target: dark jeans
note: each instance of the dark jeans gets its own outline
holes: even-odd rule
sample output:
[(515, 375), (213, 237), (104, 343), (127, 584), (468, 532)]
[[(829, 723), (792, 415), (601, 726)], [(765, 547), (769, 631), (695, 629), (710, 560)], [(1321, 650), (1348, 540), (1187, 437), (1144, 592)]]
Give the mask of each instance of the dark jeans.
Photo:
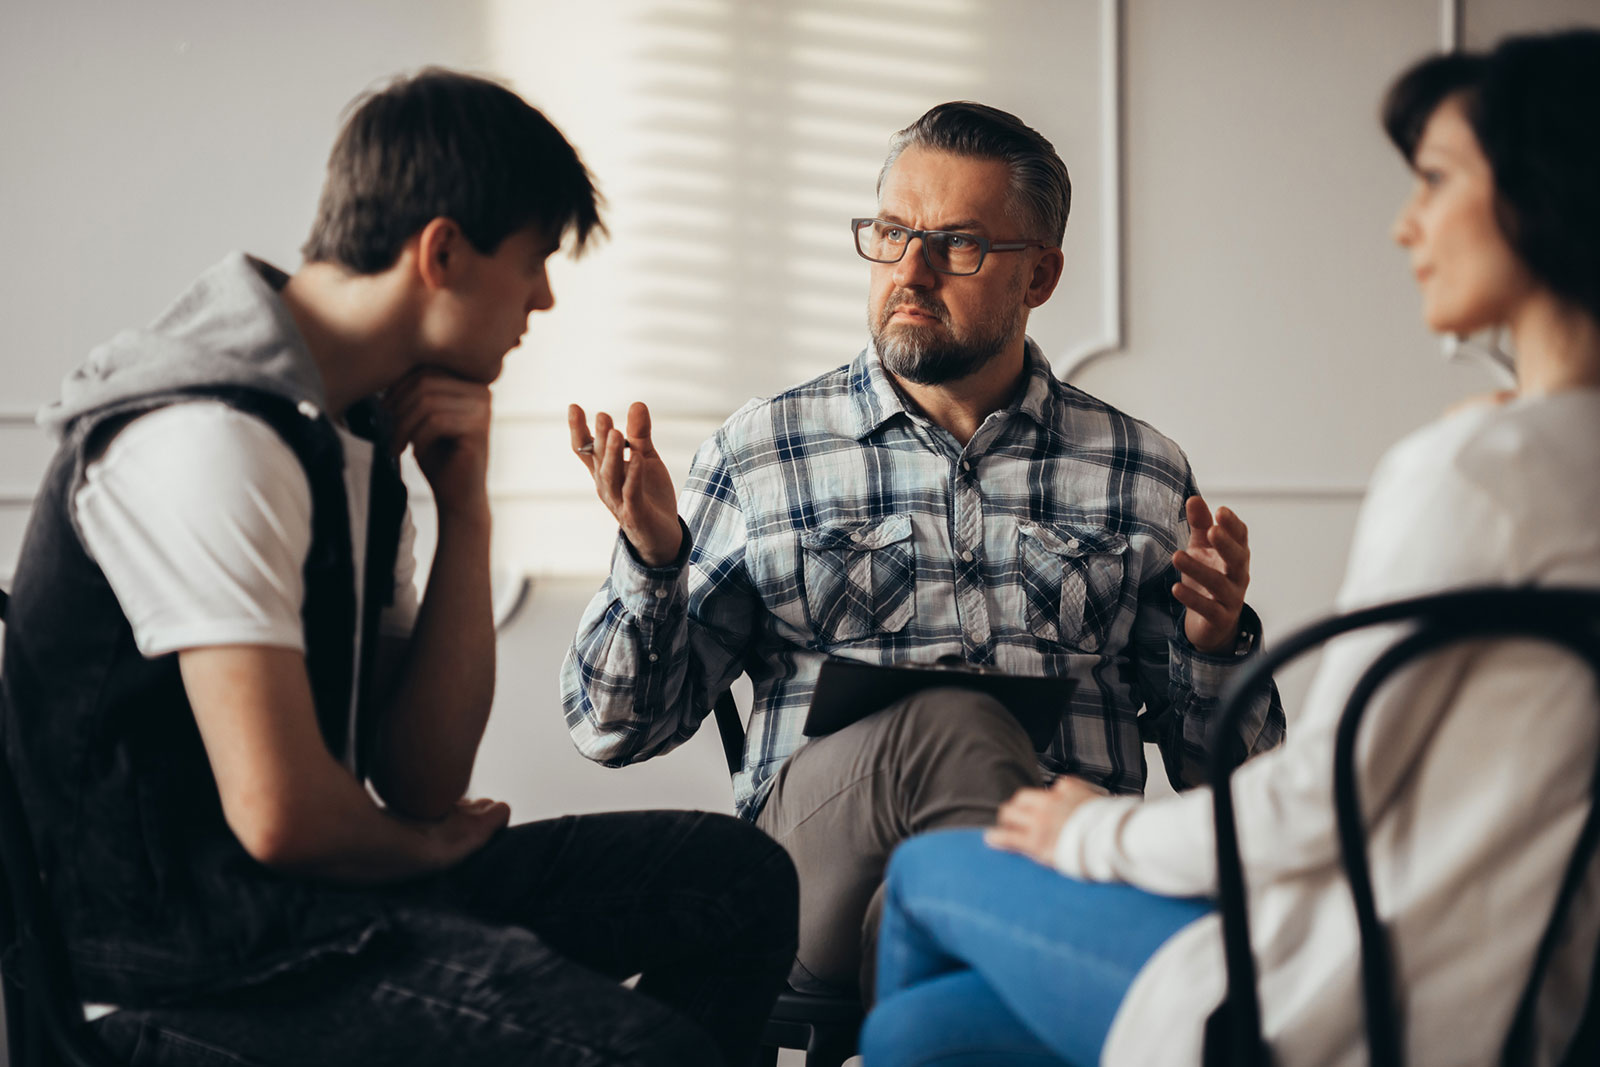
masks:
[(907, 838), (935, 829), (991, 825), (999, 806), (1020, 788), (1041, 785), (1041, 773), (1030, 739), (1014, 717), (994, 698), (962, 688), (925, 689), (837, 732), (805, 743), (780, 769), (771, 794), (755, 820), (793, 857), (802, 883), (799, 948), (789, 984), (805, 992), (847, 994), (858, 989), (870, 999), (885, 871), (894, 848)]
[[(356, 953), (234, 994), (170, 1008), (118, 1011), (95, 1024), (115, 1053), (136, 1065), (282, 1064), (297, 1067), (497, 1065), (718, 1065), (739, 1067), (752, 1062), (762, 1026), (789, 969), (796, 945), (797, 884), (790, 860), (768, 837), (738, 819), (706, 813), (662, 811), (575, 816), (512, 827), (455, 870), (390, 894), (399, 904), (391, 928)], [(643, 975), (634, 990), (620, 983), (633, 973)]]

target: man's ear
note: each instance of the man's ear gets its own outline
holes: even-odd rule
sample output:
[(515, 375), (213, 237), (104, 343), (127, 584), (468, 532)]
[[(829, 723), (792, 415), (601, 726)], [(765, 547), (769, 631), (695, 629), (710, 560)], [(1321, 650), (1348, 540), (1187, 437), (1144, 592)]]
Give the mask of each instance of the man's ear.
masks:
[(454, 220), (441, 216), (431, 220), (419, 231), (416, 238), (416, 268), (423, 285), (430, 290), (450, 288), (459, 272), (465, 238), (459, 226)]
[(1025, 294), (1025, 303), (1027, 307), (1034, 308), (1042, 305), (1049, 299), (1060, 280), (1064, 269), (1064, 255), (1060, 247), (1050, 247), (1045, 249), (1037, 262), (1032, 269)]

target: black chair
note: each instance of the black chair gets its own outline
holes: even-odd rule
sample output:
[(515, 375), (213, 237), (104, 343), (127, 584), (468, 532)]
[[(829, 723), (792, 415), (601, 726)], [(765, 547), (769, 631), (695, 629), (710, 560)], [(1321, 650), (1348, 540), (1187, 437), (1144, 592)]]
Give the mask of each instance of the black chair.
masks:
[[(778, 998), (763, 1034), (760, 1067), (775, 1067), (779, 1049), (805, 1049), (807, 1067), (838, 1067), (855, 1053), (864, 1013), (859, 997), (810, 994), (787, 989)], [(715, 716), (729, 773), (737, 773), (742, 767), (746, 733), (739, 709), (731, 691), (725, 691), (715, 704)]]
[[(5, 874), (0, 883), (0, 978), (3, 982), (7, 1049), (10, 1067), (117, 1067), (115, 1062), (88, 1026), (70, 974), (65, 946), (44, 885), (32, 839), (7, 761), (0, 757), (0, 866)], [(9, 597), (0, 590), (0, 619), (4, 619)]]
[[(1585, 661), (1600, 679), (1600, 591), (1523, 588), (1468, 590), (1409, 599), (1333, 617), (1299, 630), (1244, 668), (1220, 707), (1209, 736), (1218, 868), (1219, 907), (1225, 951), (1228, 993), (1207, 1024), (1204, 1061), (1207, 1067), (1266, 1067), (1272, 1060), (1261, 1033), (1260, 1010), (1230, 785), (1235, 758), (1229, 743), (1248, 699), (1283, 664), (1334, 636), (1369, 626), (1394, 623), (1416, 624), (1363, 673), (1349, 696), (1335, 736), (1334, 798), (1344, 871), (1351, 887), (1359, 925), (1365, 1019), (1370, 1063), (1376, 1067), (1398, 1067), (1402, 1062), (1402, 1029), (1387, 931), (1376, 914), (1355, 776), (1355, 742), (1360, 721), (1373, 694), (1400, 666), (1445, 646), (1465, 640), (1500, 637), (1540, 639), (1564, 647)], [(1578, 891), (1600, 841), (1600, 756), (1597, 752), (1590, 813), (1573, 852), (1500, 1057), (1502, 1065), (1529, 1062), (1538, 993)], [(1600, 1063), (1600, 964), (1597, 960), (1585, 1015), (1562, 1063), (1574, 1066)]]

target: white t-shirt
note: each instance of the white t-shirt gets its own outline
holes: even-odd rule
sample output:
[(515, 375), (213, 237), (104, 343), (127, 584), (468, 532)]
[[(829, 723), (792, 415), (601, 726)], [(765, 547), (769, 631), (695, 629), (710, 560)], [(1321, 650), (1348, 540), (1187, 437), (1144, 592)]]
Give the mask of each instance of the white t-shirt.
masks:
[[(164, 407), (131, 421), (88, 466), (73, 501), (86, 548), (101, 568), (130, 623), (140, 653), (151, 658), (183, 649), (235, 644), (267, 645), (305, 651), (301, 610), (304, 594), (303, 567), (312, 542), (310, 484), (296, 455), (267, 423), (216, 401), (194, 401)], [(361, 619), (372, 444), (340, 428), (356, 582), (356, 618)], [(394, 602), (382, 614), (379, 631), (390, 636), (408, 636), (416, 618), (414, 531), (408, 517), (403, 525), (396, 566)], [(360, 633), (356, 633), (355, 666), (360, 670)], [(353, 737), (355, 693), (350, 699)]]
[[(1393, 940), (1408, 1063), (1482, 1063), (1496, 1060), (1584, 816), (1600, 729), (1590, 671), (1564, 652), (1523, 641), (1457, 645), (1401, 673), (1375, 695), (1364, 720), (1356, 754), (1378, 912)], [(1575, 390), (1462, 412), (1420, 430), (1390, 450), (1375, 474), (1359, 521), (1339, 609), (1474, 585), (1600, 586), (1600, 390)], [(1355, 917), (1340, 862), (1331, 784), (1334, 731), (1347, 694), (1364, 668), (1397, 636), (1391, 627), (1330, 641), (1301, 713), (1284, 745), (1247, 762), (1233, 777), (1233, 792), (1265, 1032), (1278, 1064), (1353, 1067), (1366, 1062)], [(1076, 878), (1126, 882), (1165, 895), (1216, 894), (1211, 791), (1198, 790), (1146, 803), (1127, 797), (1089, 800), (1069, 819), (1057, 843), (1057, 867)], [(1198, 1063), (1204, 1019), (1221, 998), (1225, 979), (1218, 919), (1214, 915), (1192, 922), (1160, 948), (1137, 975), (1108, 1034), (1102, 1064)], [(1549, 1062), (1565, 1042), (1586, 993), (1600, 918), (1593, 867), (1541, 999), (1535, 1063)]]

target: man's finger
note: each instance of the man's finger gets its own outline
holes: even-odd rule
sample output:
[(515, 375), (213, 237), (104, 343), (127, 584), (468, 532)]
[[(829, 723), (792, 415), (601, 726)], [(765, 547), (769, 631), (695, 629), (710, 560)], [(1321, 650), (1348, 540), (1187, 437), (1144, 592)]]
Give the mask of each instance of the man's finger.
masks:
[(1228, 624), (1234, 613), (1224, 605), (1182, 584), (1177, 584), (1172, 587), (1173, 596), (1189, 611), (1199, 616), (1208, 623), (1219, 628)]
[(1196, 495), (1188, 498), (1185, 503), (1185, 517), (1191, 529), (1190, 546), (1201, 546), (1206, 544), (1205, 533), (1213, 524), (1213, 517), (1202, 496)]
[(594, 437), (595, 457), (597, 464), (603, 465), (610, 444), (613, 421), (608, 413), (601, 411), (596, 414), (594, 420)]
[(1220, 521), (1206, 532), (1210, 545), (1225, 564), (1225, 570), (1229, 577), (1241, 582), (1246, 581), (1248, 577), (1248, 567), (1250, 555), (1248, 547), (1240, 542)]
[(1220, 507), (1216, 514), (1216, 523), (1220, 526), (1237, 542), (1242, 545), (1248, 545), (1248, 527), (1232, 510), (1226, 507)]
[(1181, 550), (1173, 554), (1173, 565), (1185, 579), (1186, 584), (1191, 583), (1198, 586), (1218, 599), (1225, 599), (1237, 593), (1237, 583), (1224, 572), (1186, 551)]
[(569, 404), (567, 415), (571, 447), (592, 474), (595, 466), (595, 443), (589, 432), (586, 416), (582, 408), (576, 404)]
[(651, 419), (647, 405), (642, 402), (634, 402), (629, 409), (627, 419), (627, 437), (629, 445), (637, 456), (653, 456), (655, 453), (651, 439)]
[(625, 445), (621, 431), (609, 426), (604, 435), (599, 434), (597, 425), (598, 480), (612, 500), (620, 504), (625, 472)]

